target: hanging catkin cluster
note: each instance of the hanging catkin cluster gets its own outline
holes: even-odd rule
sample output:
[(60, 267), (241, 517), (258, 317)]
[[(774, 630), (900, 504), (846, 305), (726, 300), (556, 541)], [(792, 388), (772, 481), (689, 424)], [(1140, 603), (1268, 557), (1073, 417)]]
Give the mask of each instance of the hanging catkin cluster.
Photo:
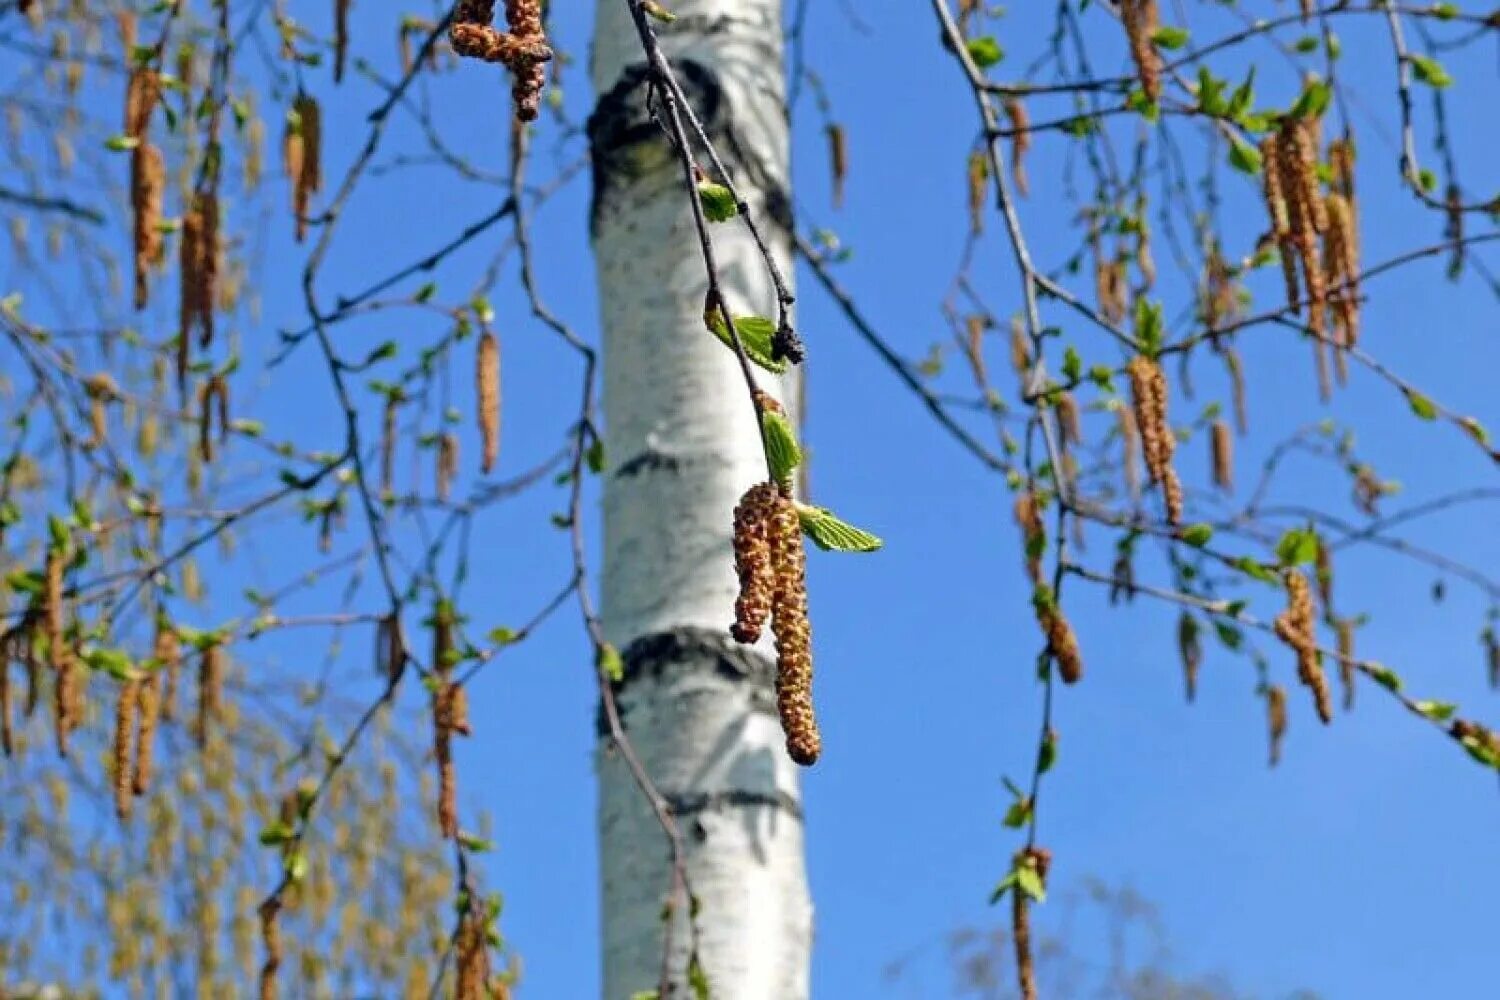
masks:
[(1325, 724), (1332, 720), (1332, 704), (1330, 690), (1322, 668), (1321, 656), (1316, 643), (1314, 610), (1310, 587), (1306, 578), (1300, 571), (1292, 569), (1285, 572), (1285, 583), (1288, 595), (1288, 607), (1274, 622), (1275, 634), (1297, 653), (1299, 680), (1312, 691), (1318, 716)]
[(482, 440), (482, 471), (487, 474), (491, 472), (498, 458), (500, 442), (501, 412), (500, 353), (498, 339), (490, 332), (486, 330), (479, 339), (476, 354), (476, 375), (479, 427)]
[(321, 189), (321, 121), (320, 106), (312, 96), (304, 93), (298, 95), (288, 116), (283, 139), (283, 165), (285, 175), (292, 184), (296, 240), (300, 242), (305, 238), (311, 197)]
[(506, 0), (506, 16), (509, 33), (492, 28), (495, 0), (461, 0), (454, 14), (448, 35), (454, 50), (458, 55), (504, 64), (512, 73), (516, 117), (525, 122), (537, 118), (545, 76), (545, 64), (554, 56), (545, 36), (541, 14), (541, 0)]
[(432, 701), (434, 732), (434, 754), (439, 770), (438, 816), (441, 830), (445, 838), (453, 839), (458, 833), (458, 822), (456, 788), (456, 773), (452, 752), (452, 738), (454, 734), (466, 736), (471, 733), (465, 688), (453, 682), (451, 675), (455, 654), (452, 631), (455, 624), (452, 608), (441, 602), (433, 615), (433, 668), (436, 678)]
[(222, 712), (224, 669), (223, 652), (221, 647), (216, 641), (202, 650), (199, 660), (197, 716), (194, 721), (193, 736), (200, 749), (206, 746), (211, 730), (211, 724), (220, 718)]
[(770, 530), (777, 506), (781, 499), (779, 491), (770, 481), (753, 485), (745, 494), (734, 511), (733, 540), (736, 572), (739, 580), (739, 591), (735, 606), (735, 620), (730, 630), (736, 640), (743, 643), (753, 643), (759, 640), (763, 628), (771, 613), (776, 581), (771, 558)]
[(790, 758), (805, 766), (815, 763), (821, 752), (821, 738), (813, 711), (811, 642), (807, 600), (805, 555), (796, 505), (771, 482), (752, 485), (736, 507), (734, 523), (734, 553), (740, 588), (731, 634), (740, 642), (756, 642), (769, 615), (777, 651), (776, 689), (778, 710)]
[(200, 346), (208, 346), (212, 341), (214, 330), (214, 313), (218, 271), (219, 206), (216, 196), (210, 192), (201, 192), (194, 195), (190, 206), (183, 219), (179, 252), (180, 269), (179, 364), (184, 360), (193, 331), (198, 332)]
[(138, 710), (139, 679), (131, 679), (120, 684), (112, 746), (112, 774), (114, 799), (117, 817), (123, 821), (129, 817), (133, 800), (133, 768), (134, 756), (132, 751)]
[(1125, 29), (1132, 59), (1135, 64), (1142, 89), (1148, 101), (1155, 102), (1160, 98), (1161, 85), (1162, 60), (1153, 38), (1160, 25), (1158, 8), (1156, 0), (1120, 0), (1120, 13)]
[[(1336, 348), (1342, 349), (1357, 345), (1359, 332), (1358, 280), (1359, 268), (1358, 238), (1352, 206), (1342, 194), (1332, 193), (1325, 198), (1328, 227), (1325, 235), (1323, 260), (1325, 286), (1329, 291), (1330, 307), (1334, 322), (1333, 338)], [(1345, 381), (1347, 362), (1343, 350), (1338, 350), (1336, 356), (1340, 381)]]
[(1039, 587), (1033, 602), (1038, 622), (1047, 640), (1049, 652), (1056, 661), (1060, 676), (1066, 684), (1075, 684), (1083, 677), (1083, 664), (1075, 633), (1050, 588)]
[(1127, 364), (1127, 373), (1131, 382), (1135, 421), (1141, 440), (1150, 481), (1161, 488), (1168, 523), (1175, 526), (1181, 523), (1183, 512), (1183, 492), (1172, 462), (1176, 441), (1167, 418), (1168, 388), (1164, 373), (1156, 360), (1145, 355), (1137, 355)]

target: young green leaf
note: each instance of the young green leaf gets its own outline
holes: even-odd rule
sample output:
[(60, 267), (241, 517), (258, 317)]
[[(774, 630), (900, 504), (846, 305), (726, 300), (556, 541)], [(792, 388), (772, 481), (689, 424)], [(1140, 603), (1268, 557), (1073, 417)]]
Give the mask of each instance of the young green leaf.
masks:
[(1421, 419), (1430, 421), (1436, 419), (1437, 411), (1434, 403), (1427, 397), (1415, 391), (1407, 390), (1405, 393), (1412, 412)]
[(877, 550), (883, 546), (883, 541), (878, 537), (843, 521), (826, 508), (800, 504), (797, 508), (802, 531), (821, 549), (828, 551), (855, 552), (869, 552)]
[(993, 36), (985, 36), (968, 40), (966, 47), (969, 54), (975, 65), (982, 69), (990, 67), (1001, 61), (1004, 55), (1003, 50)]
[(738, 206), (732, 192), (723, 185), (708, 181), (700, 181), (697, 186), (699, 198), (705, 215), (710, 222), (724, 222), (734, 217), (738, 212)]
[(1186, 28), (1167, 26), (1159, 28), (1151, 34), (1152, 40), (1158, 46), (1165, 49), (1174, 50), (1180, 49), (1186, 45), (1190, 36)]
[(1192, 546), (1201, 548), (1212, 538), (1213, 528), (1205, 523), (1196, 523), (1185, 527), (1180, 531), (1180, 536), (1183, 541)]
[(1285, 566), (1292, 566), (1311, 563), (1316, 560), (1319, 544), (1318, 536), (1313, 530), (1304, 528), (1296, 528), (1286, 531), (1278, 542), (1276, 552), (1279, 562)]
[(1415, 78), (1419, 81), (1435, 88), (1445, 88), (1451, 86), (1454, 80), (1441, 63), (1431, 57), (1419, 55), (1410, 55), (1409, 59), (1413, 68)]
[(779, 483), (789, 483), (793, 472), (801, 464), (802, 454), (790, 422), (783, 414), (768, 409), (763, 412), (762, 423), (764, 439), (773, 477)]
[[(776, 374), (784, 372), (787, 366), (785, 361), (775, 359), (772, 355), (772, 343), (775, 331), (775, 324), (767, 318), (756, 316), (735, 317), (734, 326), (748, 358), (759, 367)], [(733, 340), (726, 329), (718, 308), (704, 315), (710, 330), (728, 347), (733, 350)]]

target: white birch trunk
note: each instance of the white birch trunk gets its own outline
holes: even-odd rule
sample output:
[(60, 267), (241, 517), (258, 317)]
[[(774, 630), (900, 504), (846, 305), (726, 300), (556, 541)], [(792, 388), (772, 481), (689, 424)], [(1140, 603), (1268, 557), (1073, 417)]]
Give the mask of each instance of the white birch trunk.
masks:
[[(600, 103), (589, 126), (595, 161), (593, 229), (604, 337), (604, 404), (609, 468), (604, 489), (603, 619), (607, 635), (624, 653), (627, 674), (618, 696), (628, 734), (649, 773), (676, 812), (688, 853), (688, 869), (699, 903), (700, 956), (716, 1000), (800, 1000), (807, 997), (811, 915), (805, 872), (798, 773), (784, 751), (772, 693), (773, 664), (765, 647), (740, 647), (727, 636), (736, 591), (730, 536), (732, 511), (744, 489), (766, 476), (757, 433), (736, 361), (702, 326), (705, 274), (679, 166), (662, 132), (648, 118), (643, 55), (624, 0), (599, 0), (592, 72)], [(675, 24), (658, 26), (665, 52), (764, 229), (784, 274), (792, 271), (787, 233), (788, 133), (785, 116), (780, 0), (678, 0)], [(662, 906), (669, 883), (667, 842), (629, 774), (601, 731), (598, 765), (605, 1000), (622, 1000), (658, 986), (662, 954)], [(774, 288), (742, 223), (713, 226), (722, 285), (734, 313), (774, 316)], [(684, 905), (674, 927), (675, 998), (690, 996), (683, 977), (688, 939)], [(793, 382), (760, 374), (762, 386), (787, 402)]]

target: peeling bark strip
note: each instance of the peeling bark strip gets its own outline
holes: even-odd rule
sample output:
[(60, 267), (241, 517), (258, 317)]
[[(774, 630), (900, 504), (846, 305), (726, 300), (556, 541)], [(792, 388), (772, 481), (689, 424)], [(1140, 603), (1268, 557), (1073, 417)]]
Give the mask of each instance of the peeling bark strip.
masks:
[[(622, 653), (622, 679), (613, 687), (619, 712), (640, 763), (683, 824), (686, 866), (698, 906), (679, 901), (662, 922), (670, 867), (663, 831), (601, 724), (599, 756), (604, 998), (627, 997), (662, 983), (664, 928), (672, 931), (667, 963), (672, 996), (693, 996), (687, 977), (690, 911), (696, 910), (698, 956), (717, 1000), (806, 1000), (811, 929), (801, 824), (785, 820), (801, 810), (798, 774), (782, 743), (769, 642), (741, 647), (727, 633), (738, 589), (731, 535), (734, 508), (747, 488), (767, 475), (751, 408), (734, 404), (746, 391), (735, 357), (703, 329), (701, 309), (707, 283), (681, 161), (648, 107), (648, 70), (628, 0), (599, 0), (591, 71), (598, 103), (588, 125), (595, 179), (591, 219), (601, 302), (605, 447), (620, 463), (605, 480), (601, 611), (606, 638)], [(674, 23), (653, 25), (687, 100), (764, 235), (783, 276), (790, 272), (789, 162), (780, 0), (681, 0)], [(725, 305), (737, 315), (775, 315), (777, 292), (746, 226), (735, 219), (710, 229)], [(758, 374), (758, 385), (795, 415), (796, 379)], [(695, 135), (690, 155), (706, 168), (711, 159)]]

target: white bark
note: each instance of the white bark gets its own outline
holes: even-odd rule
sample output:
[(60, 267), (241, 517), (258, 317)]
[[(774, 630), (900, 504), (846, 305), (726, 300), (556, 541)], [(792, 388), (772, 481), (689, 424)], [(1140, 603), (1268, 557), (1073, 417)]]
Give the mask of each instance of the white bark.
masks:
[[(656, 784), (676, 809), (688, 852), (688, 871), (700, 904), (700, 956), (717, 1000), (800, 1000), (807, 997), (811, 910), (806, 883), (798, 774), (785, 752), (774, 710), (768, 649), (738, 647), (727, 635), (736, 589), (730, 542), (731, 513), (742, 492), (766, 473), (740, 371), (732, 355), (704, 329), (702, 315), (706, 278), (679, 167), (664, 137), (646, 117), (643, 56), (624, 0), (599, 0), (592, 76), (601, 100), (590, 129), (595, 155), (594, 237), (604, 336), (604, 406), (610, 466), (604, 492), (603, 618), (607, 637), (626, 653), (627, 677), (618, 697), (630, 739)], [(779, 0), (688, 0), (671, 4), (679, 21), (659, 27), (663, 46), (763, 227), (784, 274), (791, 275), (789, 240), (776, 216), (785, 214), (788, 161)], [(602, 733), (599, 760), (605, 1000), (622, 1000), (658, 985), (662, 949), (661, 909), (669, 882), (667, 844), (643, 797)], [(734, 221), (712, 227), (723, 287), (734, 313), (774, 316), (775, 295), (765, 267), (742, 224)], [(674, 930), (679, 998), (688, 934), (683, 911)], [(762, 387), (788, 402), (792, 381), (759, 374)]]

